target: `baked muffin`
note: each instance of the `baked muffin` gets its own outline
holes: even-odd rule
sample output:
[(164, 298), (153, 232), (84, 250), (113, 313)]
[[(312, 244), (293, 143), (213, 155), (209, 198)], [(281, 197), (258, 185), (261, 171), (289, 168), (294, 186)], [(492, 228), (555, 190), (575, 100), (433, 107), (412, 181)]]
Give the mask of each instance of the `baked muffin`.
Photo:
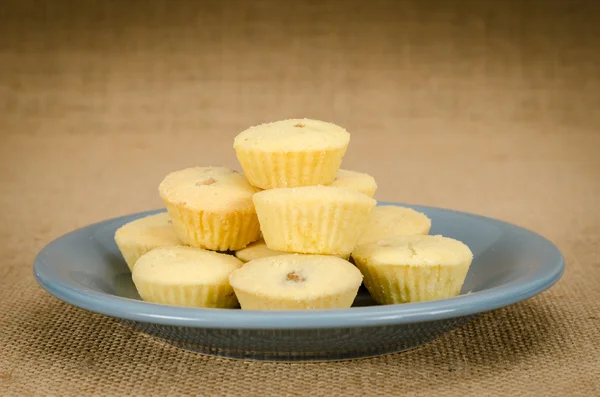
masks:
[(242, 249), (235, 252), (235, 256), (244, 263), (254, 260), (272, 256), (290, 254), (286, 252), (277, 251), (269, 249), (264, 241), (262, 239), (248, 245), (248, 246)]
[(115, 233), (114, 239), (130, 270), (132, 270), (137, 259), (145, 253), (153, 249), (160, 247), (181, 245), (182, 243), (176, 234), (167, 212), (154, 215), (147, 216), (130, 222), (120, 227)]
[(293, 187), (330, 184), (334, 179), (350, 140), (350, 134), (343, 128), (333, 124), (311, 119), (290, 119), (260, 125), (249, 128), (235, 137), (233, 146), (244, 173), (252, 185), (264, 189), (284, 187)]
[(360, 271), (350, 263), (340, 258), (330, 256), (291, 254), (268, 257), (248, 262), (241, 268), (235, 271), (230, 275), (229, 280), (243, 309), (252, 310), (292, 310), (346, 308), (351, 306), (357, 294), (362, 278)]
[(217, 251), (238, 250), (259, 238), (260, 228), (251, 196), (258, 190), (249, 184), (245, 177), (230, 169), (223, 167), (193, 167), (170, 173), (161, 183), (159, 187), (159, 193), (166, 206), (176, 232), (180, 239), (187, 245)]
[(377, 206), (371, 213), (368, 221), (358, 241), (358, 244), (363, 244), (368, 242), (398, 235), (428, 234), (431, 227), (431, 220), (424, 214), (409, 208), (397, 206)]
[(158, 248), (143, 255), (139, 258), (133, 270), (132, 278), (136, 288), (142, 299), (149, 302), (176, 306), (195, 307), (230, 308), (237, 307), (238, 303), (233, 290), (228, 281), (229, 275), (235, 270), (242, 266), (242, 262), (231, 255), (223, 254), (197, 248), (180, 246)]
[(377, 202), (364, 194), (348, 189), (326, 186), (311, 186), (294, 188), (281, 188), (262, 191), (254, 195), (254, 202), (261, 226), (263, 237), (268, 247), (273, 250), (288, 252), (333, 255), (347, 258), (354, 248), (360, 234), (367, 222), (370, 214)]
[(388, 304), (418, 302), (449, 298), (459, 295), (473, 258), (472, 252), (464, 243), (447, 237), (426, 235), (407, 235), (393, 237), (357, 246), (352, 255), (356, 265), (364, 275), (364, 283), (374, 300), (381, 304)]
[[(290, 252), (278, 251), (270, 249), (266, 244), (262, 238), (244, 248), (235, 252), (235, 256), (243, 262), (245, 263), (254, 260), (272, 256), (283, 255), (290, 254)], [(338, 256), (344, 259), (349, 260), (347, 253), (346, 255), (340, 255)]]
[(367, 195), (373, 197), (377, 188), (376, 180), (368, 174), (354, 171), (339, 169), (336, 174), (336, 177), (330, 186), (352, 189)]

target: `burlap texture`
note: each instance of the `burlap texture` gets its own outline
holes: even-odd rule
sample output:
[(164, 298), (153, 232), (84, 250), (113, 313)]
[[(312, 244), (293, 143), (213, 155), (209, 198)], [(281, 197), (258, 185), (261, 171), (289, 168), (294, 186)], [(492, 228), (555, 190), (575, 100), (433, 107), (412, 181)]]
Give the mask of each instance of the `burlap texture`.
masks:
[[(0, 324), (0, 392), (5, 395), (327, 395), (361, 396), (366, 395), (597, 395), (600, 389), (600, 66), (600, 29), (598, 6), (592, 1), (459, 1), (194, 2), (158, 1), (1, 2), (0, 7)], [(238, 361), (208, 357), (179, 350), (127, 329), (109, 318), (76, 309), (49, 296), (32, 279), (33, 256), (49, 241), (75, 228), (110, 217), (160, 207), (156, 186), (168, 171), (193, 164), (236, 166), (232, 137), (247, 126), (267, 120), (304, 116), (337, 122), (354, 134), (343, 166), (375, 175), (380, 187), (376, 198), (452, 208), (493, 216), (533, 229), (555, 241), (567, 257), (567, 272), (553, 289), (531, 300), (486, 315), (430, 345), (405, 353), (344, 363), (282, 364)]]

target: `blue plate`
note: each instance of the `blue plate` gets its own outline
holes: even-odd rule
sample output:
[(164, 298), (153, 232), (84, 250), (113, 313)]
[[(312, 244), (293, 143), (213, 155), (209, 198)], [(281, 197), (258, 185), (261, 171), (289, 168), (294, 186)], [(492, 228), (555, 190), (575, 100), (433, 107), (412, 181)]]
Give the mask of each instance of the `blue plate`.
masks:
[(115, 230), (125, 223), (160, 211), (140, 213), (100, 222), (69, 233), (48, 244), (36, 257), (34, 265), (35, 278), (44, 289), (59, 299), (87, 310), (118, 318), (127, 324), (179, 347), (204, 353), (238, 358), (292, 361), (312, 361), (335, 360), (379, 355), (409, 349), (431, 341), (452, 329), (465, 323), (478, 314), (506, 306), (529, 298), (545, 290), (558, 281), (564, 270), (564, 259), (557, 247), (543, 237), (522, 228), (495, 219), (444, 209), (388, 203), (378, 205), (404, 205), (423, 212), (433, 220), (431, 234), (440, 234), (466, 242), (474, 254), (474, 260), (464, 284), (462, 295), (454, 298), (430, 302), (390, 305), (376, 305), (365, 290), (361, 289), (352, 308), (333, 310), (262, 312), (231, 309), (202, 309), (175, 307), (142, 302), (131, 280), (131, 275), (113, 239)]

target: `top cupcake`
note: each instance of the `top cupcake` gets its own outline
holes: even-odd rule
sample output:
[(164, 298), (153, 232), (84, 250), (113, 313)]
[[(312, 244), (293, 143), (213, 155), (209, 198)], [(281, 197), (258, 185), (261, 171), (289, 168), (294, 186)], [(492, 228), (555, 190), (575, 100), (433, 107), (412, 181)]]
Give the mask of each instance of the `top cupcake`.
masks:
[(240, 133), (234, 140), (234, 149), (256, 149), (268, 152), (277, 152), (281, 151), (292, 152), (298, 152), (308, 150), (328, 150), (345, 147), (349, 144), (350, 134), (343, 128), (334, 124), (317, 120), (307, 119), (289, 119), (253, 126)]
[(350, 140), (350, 134), (343, 128), (334, 124), (316, 120), (306, 119), (289, 119), (252, 127), (240, 133), (234, 140), (234, 147), (239, 161), (249, 182), (254, 186), (264, 189), (283, 187), (294, 187), (330, 184), (335, 178)]

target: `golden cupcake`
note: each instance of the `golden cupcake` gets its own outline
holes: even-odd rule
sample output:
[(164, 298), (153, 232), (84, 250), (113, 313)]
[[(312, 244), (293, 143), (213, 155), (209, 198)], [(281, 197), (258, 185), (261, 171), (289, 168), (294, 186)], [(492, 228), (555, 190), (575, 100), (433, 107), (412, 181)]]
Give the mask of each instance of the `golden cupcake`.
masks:
[[(254, 260), (272, 256), (283, 255), (290, 254), (290, 252), (279, 251), (273, 250), (268, 247), (263, 239), (260, 239), (244, 248), (235, 252), (235, 256), (243, 262), (245, 263)], [(346, 255), (338, 255), (342, 258), (348, 260), (350, 256)]]
[(431, 227), (431, 220), (424, 214), (409, 208), (397, 206), (377, 206), (371, 213), (368, 221), (357, 243), (361, 244), (399, 235), (403, 235), (428, 234)]
[(321, 121), (308, 119), (290, 119), (254, 126), (244, 131), (235, 137), (233, 146), (244, 173), (252, 185), (264, 189), (268, 189), (284, 187), (293, 187), (330, 184), (334, 179), (350, 140), (350, 134), (343, 128), (333, 124)]
[(357, 246), (352, 255), (356, 265), (364, 276), (364, 283), (374, 300), (381, 304), (390, 304), (429, 301), (454, 297), (459, 295), (473, 258), (472, 252), (464, 243), (447, 237), (426, 235), (407, 235), (392, 237)]
[(175, 246), (182, 244), (175, 232), (172, 224), (170, 218), (167, 213), (159, 213), (159, 214), (147, 216), (130, 222), (120, 227), (115, 233), (114, 239), (130, 270), (132, 270), (139, 257), (149, 251), (158, 247)]
[(253, 260), (259, 259), (272, 256), (290, 254), (286, 252), (277, 251), (269, 249), (264, 241), (262, 239), (248, 245), (248, 246), (242, 249), (235, 252), (235, 256), (243, 262), (249, 262)]
[(263, 237), (269, 249), (280, 251), (316, 254), (335, 255), (347, 258), (354, 248), (360, 233), (364, 228), (377, 201), (364, 194), (348, 189), (326, 186), (311, 186), (294, 188), (281, 188), (262, 191), (254, 195), (255, 206), (262, 230)]
[(348, 308), (352, 305), (362, 281), (362, 276), (359, 270), (347, 261), (337, 257), (317, 255), (288, 254), (284, 255), (267, 257), (249, 262), (231, 274), (229, 279), (242, 308), (246, 310), (295, 310)]
[(331, 186), (352, 189), (367, 195), (373, 197), (377, 188), (377, 184), (374, 178), (368, 174), (354, 171), (339, 169), (336, 174), (336, 177), (330, 185)]
[(161, 304), (190, 307), (231, 308), (238, 307), (237, 299), (232, 288), (229, 283), (229, 275), (235, 270), (242, 266), (242, 262), (231, 255), (218, 253), (197, 248), (180, 246), (158, 248), (140, 256), (132, 273), (132, 279), (139, 294), (144, 301)]
[(230, 169), (223, 167), (193, 167), (170, 173), (161, 183), (159, 187), (159, 193), (166, 206), (176, 232), (180, 239), (187, 245), (217, 251), (238, 250), (259, 238), (260, 228), (251, 196), (258, 190), (249, 184), (245, 177)]

